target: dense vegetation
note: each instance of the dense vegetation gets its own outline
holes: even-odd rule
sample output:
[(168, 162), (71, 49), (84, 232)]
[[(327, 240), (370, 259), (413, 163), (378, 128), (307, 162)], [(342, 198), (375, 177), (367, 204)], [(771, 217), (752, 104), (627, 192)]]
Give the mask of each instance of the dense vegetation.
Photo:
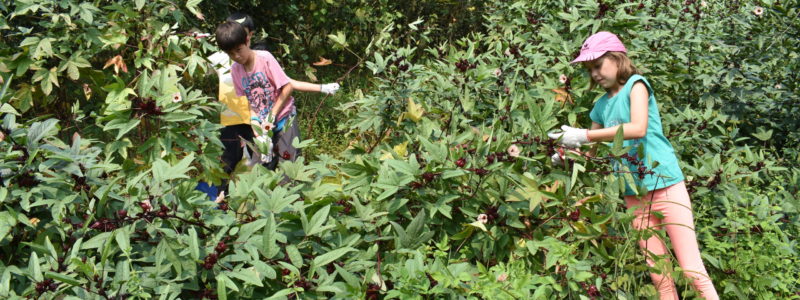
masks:
[[(636, 299), (655, 295), (636, 242), (640, 236), (664, 233), (633, 231), (619, 191), (629, 174), (613, 172), (608, 164), (630, 151), (617, 142), (601, 144), (595, 158), (573, 156), (570, 164), (553, 166), (548, 158), (555, 150), (545, 133), (564, 123), (587, 127), (589, 108), (602, 91), (589, 89), (585, 71), (569, 64), (587, 35), (602, 29), (620, 34), (634, 61), (654, 85), (667, 135), (676, 148), (691, 191), (702, 255), (721, 297), (739, 299), (800, 299), (800, 258), (796, 239), (800, 234), (800, 158), (798, 128), (798, 58), (800, 29), (798, 1), (435, 1), (274, 1), (276, 7), (264, 8), (254, 1), (223, 2), (20, 0), (0, 4), (0, 176), (0, 297), (50, 299), (215, 298), (382, 299), (554, 299)], [(203, 58), (216, 50), (212, 42), (194, 33), (211, 31), (232, 9), (257, 13), (262, 33), (291, 76), (300, 79), (343, 80), (345, 89), (334, 97), (298, 95), (306, 156), (273, 172), (260, 167), (237, 173), (224, 202), (218, 206), (194, 188), (199, 181), (217, 182), (226, 176), (221, 170), (216, 79)], [(695, 295), (676, 265), (675, 274), (684, 297)], [(321, 56), (335, 62), (322, 68), (309, 66)]]

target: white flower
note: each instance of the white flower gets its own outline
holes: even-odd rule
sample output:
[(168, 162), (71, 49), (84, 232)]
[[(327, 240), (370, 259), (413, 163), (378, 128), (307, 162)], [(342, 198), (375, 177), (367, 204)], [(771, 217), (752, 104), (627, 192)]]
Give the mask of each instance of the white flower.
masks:
[(182, 100), (182, 98), (180, 92), (176, 92), (176, 93), (172, 95), (172, 102), (174, 103), (181, 102)]
[(763, 14), (764, 10), (762, 7), (758, 6), (753, 10), (753, 13), (757, 16), (761, 16)]
[(566, 83), (568, 79), (568, 78), (565, 74), (561, 74), (559, 77), (559, 81), (563, 84), (567, 84)]
[(507, 280), (508, 279), (508, 275), (505, 273), (501, 273), (503, 274), (498, 275), (496, 279), (497, 279), (498, 282), (503, 282)]
[(477, 221), (483, 224), (487, 224), (488, 222), (488, 215), (484, 214), (479, 214), (477, 218)]
[(507, 149), (507, 153), (512, 157), (519, 157), (521, 151), (517, 145), (513, 144)]
[(707, 3), (706, 1), (701, 1), (700, 3), (701, 7), (706, 8), (708, 4)]
[(222, 191), (216, 198), (214, 201), (216, 203), (221, 203), (225, 201), (225, 191)]
[(144, 200), (140, 201), (139, 205), (144, 211), (148, 211), (152, 209), (152, 206), (149, 200)]
[(495, 69), (493, 73), (495, 77), (498, 77), (502, 75), (502, 71), (498, 68), (496, 69)]
[(775, 85), (774, 88), (777, 89), (782, 89), (782, 85), (779, 83)]

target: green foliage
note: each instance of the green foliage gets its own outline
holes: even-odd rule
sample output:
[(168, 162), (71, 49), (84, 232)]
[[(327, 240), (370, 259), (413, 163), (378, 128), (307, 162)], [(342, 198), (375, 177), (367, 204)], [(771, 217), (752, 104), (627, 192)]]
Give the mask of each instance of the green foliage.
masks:
[[(697, 231), (706, 266), (724, 298), (797, 298), (800, 272), (797, 249), (800, 172), (790, 156), (774, 150), (793, 141), (772, 139), (792, 129), (789, 120), (782, 124), (743, 119), (725, 105), (735, 98), (771, 105), (769, 98), (742, 98), (739, 87), (783, 84), (784, 96), (795, 99), (797, 89), (790, 77), (797, 64), (774, 64), (774, 57), (797, 52), (796, 42), (789, 41), (797, 1), (764, 2), (765, 14), (755, 17), (752, 6), (729, 7), (712, 0), (707, 7), (652, 0), (643, 4), (534, 1), (478, 5), (484, 28), (459, 39), (435, 38), (441, 25), (407, 19), (372, 17), (349, 30), (317, 31), (325, 34), (300, 34), (314, 51), (332, 45), (358, 57), (371, 76), (343, 97), (336, 117), (320, 119), (338, 121), (342, 151), (327, 155), (314, 140), (297, 141), (316, 157), (283, 163), (274, 173), (259, 166), (230, 181), (229, 193), (218, 206), (195, 188), (198, 180), (221, 180), (215, 105), (203, 59), (214, 47), (186, 32), (212, 4), (160, 2), (101, 3), (26, 1), (2, 5), (0, 56), (2, 135), (0, 139), (0, 254), (0, 297), (15, 299), (28, 297), (78, 299), (144, 298), (403, 299), (452, 298), (493, 299), (614, 298), (632, 299), (655, 296), (636, 240), (659, 232), (637, 232), (629, 228), (633, 215), (622, 208), (621, 193), (633, 174), (613, 171), (609, 163), (630, 150), (617, 143), (600, 143), (594, 158), (571, 154), (569, 164), (552, 165), (549, 158), (555, 150), (546, 133), (564, 123), (586, 128), (588, 111), (599, 92), (586, 90), (588, 77), (568, 62), (589, 33), (601, 29), (620, 33), (637, 64), (654, 84), (667, 135), (674, 144), (692, 192)], [(329, 17), (346, 2), (292, 4), (287, 14), (320, 23), (288, 22), (300, 28), (338, 28), (344, 20)], [(762, 48), (756, 41), (739, 41), (743, 28), (776, 36), (781, 44)], [(741, 58), (731, 80), (710, 80), (728, 70), (728, 54)], [(686, 298), (696, 294), (679, 272), (674, 273)], [(355, 14), (364, 6), (352, 5), (341, 14)], [(382, 14), (398, 4), (378, 3)], [(424, 2), (431, 7), (451, 5), (443, 2)], [(424, 4), (408, 10), (425, 14)], [(784, 122), (770, 115), (764, 120)]]

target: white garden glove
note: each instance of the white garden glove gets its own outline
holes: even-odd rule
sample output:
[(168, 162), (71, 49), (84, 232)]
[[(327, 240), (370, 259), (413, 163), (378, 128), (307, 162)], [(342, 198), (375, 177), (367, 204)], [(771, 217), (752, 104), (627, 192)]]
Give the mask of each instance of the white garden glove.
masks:
[(326, 84), (322, 84), (321, 87), (321, 92), (328, 95), (332, 95), (336, 93), (339, 90), (340, 86), (338, 83), (330, 83)]
[(566, 154), (564, 148), (560, 147), (559, 147), (551, 157), (551, 161), (553, 165), (561, 165), (565, 164), (567, 157), (566, 159)]
[(556, 132), (548, 133), (548, 136), (552, 139), (560, 140), (560, 144), (567, 147), (572, 148), (577, 148), (584, 144), (589, 143), (588, 134), (588, 130), (580, 128), (574, 128), (567, 125), (561, 125), (562, 132)]
[(555, 152), (551, 157), (551, 161), (553, 165), (563, 165), (564, 163), (564, 158), (561, 153)]

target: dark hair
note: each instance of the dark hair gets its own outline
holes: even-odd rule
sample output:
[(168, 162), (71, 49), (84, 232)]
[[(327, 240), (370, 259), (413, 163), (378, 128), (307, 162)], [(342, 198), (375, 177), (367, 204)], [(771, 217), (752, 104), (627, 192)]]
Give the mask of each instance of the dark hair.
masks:
[(247, 33), (244, 27), (240, 24), (234, 21), (227, 21), (221, 24), (217, 27), (215, 35), (217, 44), (220, 49), (224, 51), (228, 51), (233, 49), (239, 45), (246, 44), (247, 40)]
[(254, 22), (252, 18), (247, 14), (241, 12), (236, 12), (231, 13), (231, 15), (225, 20), (228, 21), (233, 21), (238, 23), (245, 27), (250, 33), (254, 32), (255, 28)]
[(254, 50), (259, 50), (268, 51), (269, 47), (267, 43), (264, 41), (260, 41), (262, 42), (252, 43), (251, 45), (251, 49)]

